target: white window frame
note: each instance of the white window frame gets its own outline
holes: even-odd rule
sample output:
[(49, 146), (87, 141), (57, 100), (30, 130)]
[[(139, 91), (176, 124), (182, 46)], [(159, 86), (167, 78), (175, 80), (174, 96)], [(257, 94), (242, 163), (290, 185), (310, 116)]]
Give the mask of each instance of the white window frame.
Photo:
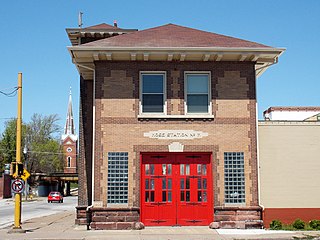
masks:
[[(211, 116), (212, 114), (212, 102), (211, 98), (212, 94), (211, 85), (211, 71), (185, 71), (184, 74), (184, 103), (185, 115), (190, 116), (188, 115), (193, 115), (198, 116), (200, 115), (209, 116), (207, 115)], [(208, 75), (208, 112), (200, 113), (188, 113), (187, 100), (187, 75)]]
[[(164, 116), (162, 115), (167, 115), (167, 94), (166, 90), (167, 82), (167, 75), (166, 71), (140, 71), (139, 76), (139, 115), (144, 116), (155, 116), (159, 115)], [(142, 80), (143, 82), (142, 77), (144, 75), (163, 75), (163, 80), (164, 78), (163, 85), (163, 112), (155, 113), (146, 113), (142, 111), (142, 85), (143, 87)]]

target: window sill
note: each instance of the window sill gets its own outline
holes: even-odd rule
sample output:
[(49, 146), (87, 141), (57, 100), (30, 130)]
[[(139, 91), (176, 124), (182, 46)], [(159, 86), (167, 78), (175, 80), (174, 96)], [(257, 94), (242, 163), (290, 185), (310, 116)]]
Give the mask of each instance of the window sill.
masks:
[(138, 115), (138, 119), (212, 119), (212, 120), (214, 119), (214, 115), (212, 114), (205, 114), (181, 115), (155, 115), (141, 114), (143, 115)]

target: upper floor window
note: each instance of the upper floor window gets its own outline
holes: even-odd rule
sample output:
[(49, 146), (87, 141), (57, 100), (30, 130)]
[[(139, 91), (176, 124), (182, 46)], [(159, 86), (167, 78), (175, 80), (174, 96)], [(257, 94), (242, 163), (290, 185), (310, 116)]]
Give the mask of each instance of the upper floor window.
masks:
[(166, 77), (165, 72), (141, 72), (140, 75), (140, 83), (141, 89), (140, 91), (141, 113), (165, 113), (165, 95)]
[(185, 72), (185, 99), (186, 113), (190, 114), (195, 114), (204, 113), (211, 114), (211, 106), (210, 81), (211, 77), (209, 72)]

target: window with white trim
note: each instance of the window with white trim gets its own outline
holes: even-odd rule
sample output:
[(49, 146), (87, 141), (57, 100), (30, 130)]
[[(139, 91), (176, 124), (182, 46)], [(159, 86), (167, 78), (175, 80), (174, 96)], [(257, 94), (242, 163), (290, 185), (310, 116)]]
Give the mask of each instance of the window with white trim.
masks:
[(128, 204), (128, 152), (108, 152), (108, 191), (107, 200), (108, 204)]
[(240, 204), (245, 203), (245, 187), (244, 164), (244, 152), (224, 152), (224, 169), (225, 191), (225, 203), (236, 204)]
[(211, 114), (211, 106), (210, 81), (211, 77), (209, 72), (185, 72), (185, 98), (186, 114)]
[(141, 85), (140, 94), (140, 99), (141, 109), (140, 111), (142, 114), (147, 113), (165, 113), (165, 103), (166, 99), (165, 92), (166, 80), (166, 76), (165, 72), (140, 72), (140, 87)]

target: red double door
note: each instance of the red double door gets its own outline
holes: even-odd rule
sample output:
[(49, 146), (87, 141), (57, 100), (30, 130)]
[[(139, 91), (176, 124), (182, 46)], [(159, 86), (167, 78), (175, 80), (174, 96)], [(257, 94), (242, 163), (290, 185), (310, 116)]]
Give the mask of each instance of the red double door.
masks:
[(212, 183), (211, 154), (199, 154), (192, 153), (188, 154), (141, 154), (141, 221), (147, 226), (172, 226), (179, 225), (184, 226), (199, 225), (209, 225), (213, 220), (213, 190)]

